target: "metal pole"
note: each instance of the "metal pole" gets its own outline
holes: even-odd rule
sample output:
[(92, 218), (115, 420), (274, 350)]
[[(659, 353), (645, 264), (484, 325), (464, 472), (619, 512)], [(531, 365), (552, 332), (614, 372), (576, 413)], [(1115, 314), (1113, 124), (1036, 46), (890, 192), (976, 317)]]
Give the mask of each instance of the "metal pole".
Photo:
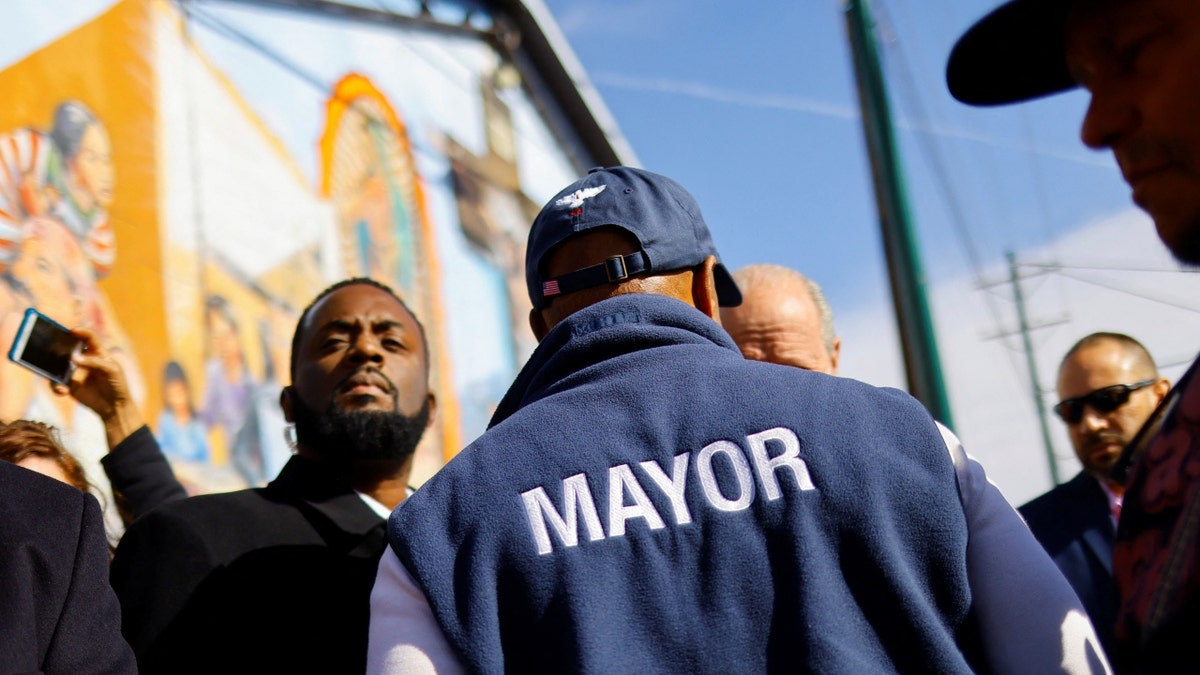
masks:
[(943, 381), (937, 345), (928, 307), (924, 274), (912, 232), (884, 80), (872, 34), (872, 24), (863, 0), (847, 0), (845, 8), (846, 23), (855, 71), (864, 131), (872, 173), (883, 241), (910, 393), (924, 404), (935, 419), (952, 428), (951, 410)]
[(1060, 484), (1057, 462), (1048, 425), (1045, 405), (1042, 395), (1030, 333), (1030, 328), (1027, 318), (1023, 293), (1020, 283), (1015, 256), (1012, 251), (1006, 251), (1006, 258), (1008, 262), (1013, 293), (1018, 316), (1019, 328), (1030, 378), (1033, 396), (1043, 439), (1043, 443), (1053, 484)]

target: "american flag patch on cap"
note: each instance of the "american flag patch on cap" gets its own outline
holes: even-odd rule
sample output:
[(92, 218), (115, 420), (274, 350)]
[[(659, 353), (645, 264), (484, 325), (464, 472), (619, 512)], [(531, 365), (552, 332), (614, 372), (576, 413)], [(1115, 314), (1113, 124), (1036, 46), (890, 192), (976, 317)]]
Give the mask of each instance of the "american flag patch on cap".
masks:
[(543, 282), (543, 297), (549, 297), (556, 296), (560, 294), (559, 284), (557, 279)]

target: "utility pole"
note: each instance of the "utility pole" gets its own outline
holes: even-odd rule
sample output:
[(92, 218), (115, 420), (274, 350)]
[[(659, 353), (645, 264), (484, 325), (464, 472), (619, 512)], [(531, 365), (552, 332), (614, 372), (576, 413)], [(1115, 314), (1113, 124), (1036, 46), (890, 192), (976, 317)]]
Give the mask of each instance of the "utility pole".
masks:
[(869, 156), (894, 306), (896, 312), (909, 392), (924, 404), (935, 419), (952, 428), (951, 411), (943, 380), (937, 345), (928, 305), (926, 281), (912, 231), (885, 84), (873, 38), (873, 28), (864, 0), (846, 0), (845, 17), (855, 72), (865, 138)]
[(1015, 255), (1010, 249), (1006, 254), (1019, 325), (1019, 329), (1025, 354), (1035, 404), (1050, 474), (1053, 483), (1056, 487), (1060, 482), (1056, 458), (1049, 430), (1045, 405), (1041, 390), (1039, 377), (1031, 339), (1023, 292), (1021, 287)]
[[(1007, 281), (981, 285), (985, 287), (1006, 283), (1010, 284), (1018, 320), (1018, 331), (1020, 335), (1034, 403), (1041, 432), (1044, 450), (1051, 478), (1055, 486), (1060, 482), (1057, 460), (1048, 424), (1048, 415), (1042, 393), (1030, 331), (1068, 322), (1065, 318), (1051, 321), (1042, 322), (1035, 326), (1030, 324), (1017, 261), (1013, 251), (1006, 251), (1009, 273)], [(1009, 332), (998, 334), (990, 337), (1006, 337), (1014, 333)]]

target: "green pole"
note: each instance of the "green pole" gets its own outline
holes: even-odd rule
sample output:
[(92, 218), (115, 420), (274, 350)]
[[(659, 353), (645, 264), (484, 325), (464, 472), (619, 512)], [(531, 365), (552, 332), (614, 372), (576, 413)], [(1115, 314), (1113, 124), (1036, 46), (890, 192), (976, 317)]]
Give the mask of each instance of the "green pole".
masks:
[(1058, 485), (1060, 481), (1057, 463), (1047, 419), (1045, 404), (1041, 392), (1040, 383), (1030, 333), (1030, 328), (1026, 314), (1023, 293), (1020, 283), (1015, 255), (1012, 251), (1007, 251), (1006, 256), (1008, 263), (1021, 336), (1033, 392), (1034, 399), (1051, 477), (1054, 485)]
[(948, 427), (953, 427), (950, 406), (943, 382), (939, 356), (926, 295), (926, 281), (912, 232), (884, 80), (872, 34), (872, 26), (864, 0), (846, 0), (845, 13), (854, 66), (865, 137), (871, 167), (894, 306), (896, 311), (909, 391), (916, 398), (921, 401), (934, 417)]

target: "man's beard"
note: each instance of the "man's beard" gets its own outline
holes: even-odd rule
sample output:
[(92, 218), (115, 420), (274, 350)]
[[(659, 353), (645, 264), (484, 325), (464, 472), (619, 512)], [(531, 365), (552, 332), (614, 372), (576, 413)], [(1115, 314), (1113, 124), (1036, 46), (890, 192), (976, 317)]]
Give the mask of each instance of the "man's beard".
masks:
[(431, 412), (429, 398), (413, 416), (407, 416), (398, 412), (372, 411), (347, 411), (332, 405), (323, 413), (317, 413), (300, 400), (300, 396), (292, 396), (292, 405), (297, 442), (311, 450), (322, 460), (344, 464), (362, 460), (383, 460), (399, 462), (406, 460), (413, 455), (427, 425)]
[(1127, 446), (1129, 441), (1122, 433), (1105, 431), (1092, 435), (1083, 440), (1083, 454), (1089, 458), (1085, 461), (1081, 456), (1080, 461), (1087, 472), (1102, 478), (1107, 478), (1120, 456), (1119, 452), (1113, 456), (1105, 457), (1098, 460), (1089, 457), (1095, 447), (1105, 445), (1123, 447)]

